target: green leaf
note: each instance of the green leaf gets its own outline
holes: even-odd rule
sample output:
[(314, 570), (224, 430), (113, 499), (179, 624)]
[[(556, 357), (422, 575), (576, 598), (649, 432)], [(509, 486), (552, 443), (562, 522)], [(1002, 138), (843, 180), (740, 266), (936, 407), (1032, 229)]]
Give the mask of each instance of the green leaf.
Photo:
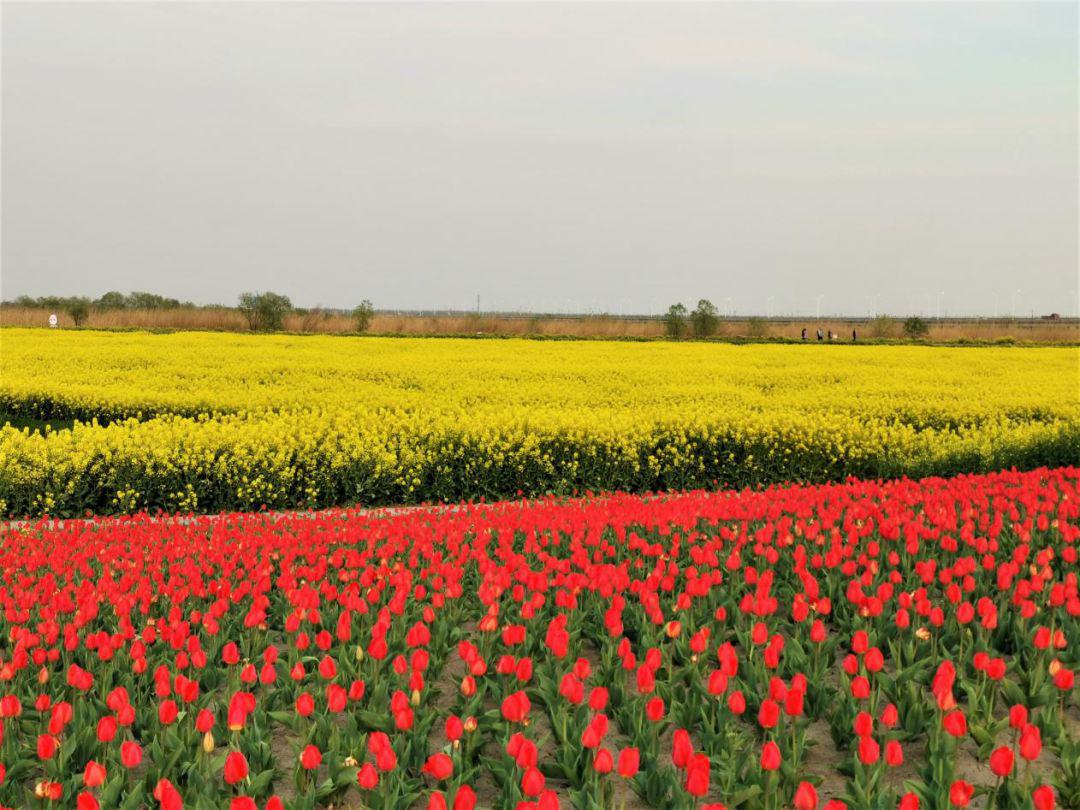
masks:
[(763, 791), (759, 785), (753, 785), (733, 794), (728, 803), (729, 807), (737, 807), (757, 797)]
[(126, 797), (121, 807), (121, 810), (136, 810), (142, 806), (144, 801), (144, 784), (140, 782), (135, 785), (130, 793)]

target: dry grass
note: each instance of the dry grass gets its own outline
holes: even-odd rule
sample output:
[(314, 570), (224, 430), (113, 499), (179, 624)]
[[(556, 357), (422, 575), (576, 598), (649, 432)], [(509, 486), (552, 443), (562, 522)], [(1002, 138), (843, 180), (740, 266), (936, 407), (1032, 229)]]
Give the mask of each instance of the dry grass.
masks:
[[(453, 316), (429, 316), (380, 313), (375, 315), (369, 331), (376, 333), (429, 335), (466, 334), (534, 335), (603, 338), (640, 338), (661, 337), (664, 333), (663, 323), (655, 319), (608, 316), (567, 317), (538, 315), (503, 316), (466, 314)], [(117, 328), (247, 331), (247, 323), (238, 311), (226, 308), (161, 310), (115, 310), (91, 313), (85, 326), (104, 329)], [(953, 321), (931, 322), (929, 340), (943, 342), (966, 340), (992, 341), (1007, 338), (1028, 342), (1080, 342), (1080, 323), (1023, 319), (1014, 321)], [(819, 322), (812, 319), (752, 319), (720, 322), (717, 337), (797, 338), (805, 326), (812, 341)], [(355, 331), (355, 321), (348, 315), (312, 310), (304, 314), (292, 314), (285, 319), (285, 331), (313, 333), (345, 333)], [(850, 341), (852, 327), (858, 331), (860, 340), (903, 337), (901, 320), (828, 322), (820, 321), (821, 329), (837, 332), (841, 341)], [(0, 308), (0, 326), (46, 326), (50, 310), (7, 306)], [(66, 313), (57, 313), (61, 327), (75, 326)]]

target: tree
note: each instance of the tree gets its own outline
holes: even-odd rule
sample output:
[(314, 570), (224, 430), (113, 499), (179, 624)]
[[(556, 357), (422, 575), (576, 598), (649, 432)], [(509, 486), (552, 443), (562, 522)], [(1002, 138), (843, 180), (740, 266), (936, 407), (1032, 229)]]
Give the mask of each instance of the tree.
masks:
[(238, 301), (238, 309), (245, 318), (251, 331), (274, 331), (282, 329), (285, 316), (292, 310), (291, 300), (287, 297), (273, 292), (260, 293), (256, 292), (246, 292), (240, 294)]
[(367, 331), (371, 324), (375, 311), (371, 300), (364, 299), (353, 311), (353, 317), (356, 322), (356, 327), (358, 332), (363, 332)]
[(699, 337), (709, 337), (716, 333), (719, 321), (717, 308), (708, 299), (701, 299), (690, 316), (694, 334)]
[(238, 309), (245, 318), (251, 331), (257, 331), (259, 327), (259, 311), (258, 306), (259, 298), (259, 294), (251, 292), (244, 292), (239, 295), (238, 302)]
[(104, 294), (95, 302), (95, 306), (100, 310), (123, 309), (126, 307), (126, 300), (123, 293), (116, 291), (109, 291)]
[(916, 339), (925, 337), (929, 331), (929, 326), (921, 317), (913, 316), (904, 321), (904, 334), (910, 338)]
[(67, 300), (65, 304), (64, 309), (72, 319), (76, 327), (82, 326), (86, 321), (89, 314), (91, 300), (85, 297), (74, 297)]
[(678, 338), (682, 336), (686, 333), (688, 312), (685, 306), (681, 302), (671, 306), (664, 317), (665, 328), (666, 332), (669, 337)]
[(136, 309), (173, 309), (181, 307), (181, 303), (178, 299), (172, 298), (167, 298), (153, 293), (134, 291), (127, 296), (126, 301), (127, 308)]

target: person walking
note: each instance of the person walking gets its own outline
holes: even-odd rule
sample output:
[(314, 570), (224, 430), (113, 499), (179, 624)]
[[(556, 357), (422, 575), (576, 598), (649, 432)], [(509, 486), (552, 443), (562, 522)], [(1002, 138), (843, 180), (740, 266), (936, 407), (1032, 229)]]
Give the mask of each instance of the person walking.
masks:
[(816, 331), (816, 336), (818, 341), (821, 342), (823, 339), (823, 333), (822, 331), (819, 327)]
[(804, 326), (801, 331), (801, 340), (806, 342), (807, 338), (807, 330)]
[(857, 342), (857, 332), (855, 328), (853, 328), (852, 333), (852, 342)]

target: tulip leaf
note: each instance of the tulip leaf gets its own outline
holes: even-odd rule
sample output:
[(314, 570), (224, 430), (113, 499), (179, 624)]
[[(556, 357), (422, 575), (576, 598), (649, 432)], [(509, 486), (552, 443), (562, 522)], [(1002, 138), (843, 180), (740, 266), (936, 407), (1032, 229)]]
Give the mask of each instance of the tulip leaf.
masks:
[(756, 798), (763, 792), (759, 785), (752, 785), (732, 794), (727, 803), (732, 808), (738, 807)]
[[(144, 797), (144, 787), (142, 781), (135, 784), (131, 792), (125, 798), (120, 810), (135, 810), (143, 805)], [(103, 803), (103, 807), (108, 806)]]

